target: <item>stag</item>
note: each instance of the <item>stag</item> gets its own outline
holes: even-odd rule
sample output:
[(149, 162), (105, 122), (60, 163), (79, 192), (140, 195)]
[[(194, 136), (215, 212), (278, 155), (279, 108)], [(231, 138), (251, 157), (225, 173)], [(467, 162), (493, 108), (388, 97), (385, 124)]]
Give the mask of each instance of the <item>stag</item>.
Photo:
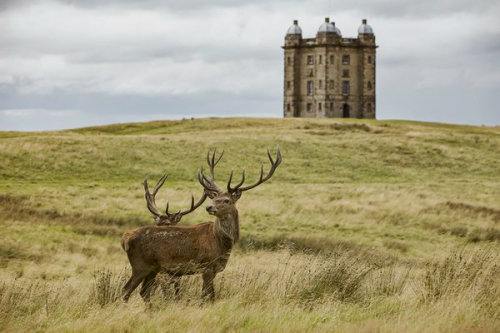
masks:
[(210, 178), (206, 177), (202, 167), (198, 174), (199, 183), (203, 186), (205, 195), (212, 199), (212, 204), (206, 207), (207, 212), (215, 217), (215, 221), (203, 223), (192, 226), (146, 226), (125, 232), (122, 239), (122, 246), (127, 253), (132, 269), (132, 276), (124, 287), (124, 301), (127, 301), (134, 290), (142, 281), (141, 295), (145, 301), (149, 301), (150, 294), (155, 277), (161, 271), (166, 272), (174, 277), (195, 274), (202, 274), (203, 283), (201, 296), (203, 300), (215, 300), (214, 279), (216, 274), (224, 270), (229, 259), (233, 246), (239, 239), (239, 219), (236, 204), (243, 192), (254, 188), (271, 178), (282, 160), (279, 147), (274, 161), (268, 150), (271, 167), (265, 177), (262, 164), (259, 180), (255, 183), (244, 187), (245, 177), (244, 170), (241, 181), (232, 188), (232, 171), (227, 184), (227, 191), (223, 191), (215, 182), (215, 167), (222, 157), (222, 153), (217, 160), (215, 150), (210, 160), (210, 152), (206, 155), (210, 171)]
[[(169, 212), (169, 203), (167, 200), (165, 213), (161, 213), (157, 207), (155, 199), (156, 195), (167, 179), (167, 175), (163, 175), (154, 187), (152, 194), (149, 190), (147, 179), (145, 179), (143, 184), (145, 192), (145, 196), (147, 207), (154, 217), (155, 223), (158, 226), (175, 225), (179, 223), (183, 216), (189, 214), (195, 210), (206, 200), (207, 196), (204, 191), (199, 201), (195, 204), (194, 201), (194, 196), (191, 196), (191, 205), (189, 210), (172, 213)], [(175, 298), (178, 299), (180, 295), (180, 277), (172, 276), (168, 279), (169, 284), (173, 284), (174, 286)], [(164, 297), (168, 294), (168, 284), (161, 284)]]

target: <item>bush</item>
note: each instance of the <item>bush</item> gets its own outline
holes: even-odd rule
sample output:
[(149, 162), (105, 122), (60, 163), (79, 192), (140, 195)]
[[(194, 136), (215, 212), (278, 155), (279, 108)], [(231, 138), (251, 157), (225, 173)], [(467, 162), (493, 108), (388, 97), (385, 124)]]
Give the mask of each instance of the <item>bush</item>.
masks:
[(467, 252), (463, 250), (454, 253), (448, 257), (441, 263), (431, 263), (426, 268), (424, 279), (423, 299), (426, 301), (434, 301), (446, 296), (461, 294), (471, 298), (489, 297), (492, 295), (498, 295), (498, 285), (494, 282), (499, 280), (499, 266), (497, 262), (498, 256), (486, 251)]
[(121, 298), (122, 293), (122, 289), (125, 284), (127, 280), (125, 272), (118, 274), (112, 272), (106, 269), (98, 271), (94, 274), (94, 279), (89, 299), (89, 303), (97, 303), (102, 307), (110, 303), (115, 302)]
[(301, 300), (313, 301), (325, 297), (330, 297), (342, 301), (360, 301), (362, 298), (361, 288), (363, 279), (373, 269), (358, 257), (354, 257), (346, 255), (337, 255), (321, 267), (312, 277), (311, 285), (302, 290), (299, 296)]

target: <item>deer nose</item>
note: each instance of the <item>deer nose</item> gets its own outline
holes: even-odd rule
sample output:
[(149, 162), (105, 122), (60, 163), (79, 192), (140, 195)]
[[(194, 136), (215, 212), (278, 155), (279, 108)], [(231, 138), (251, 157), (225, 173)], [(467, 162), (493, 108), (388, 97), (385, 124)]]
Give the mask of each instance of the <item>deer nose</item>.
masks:
[(212, 211), (213, 210), (213, 206), (211, 205), (207, 206), (206, 207), (207, 212), (208, 211)]

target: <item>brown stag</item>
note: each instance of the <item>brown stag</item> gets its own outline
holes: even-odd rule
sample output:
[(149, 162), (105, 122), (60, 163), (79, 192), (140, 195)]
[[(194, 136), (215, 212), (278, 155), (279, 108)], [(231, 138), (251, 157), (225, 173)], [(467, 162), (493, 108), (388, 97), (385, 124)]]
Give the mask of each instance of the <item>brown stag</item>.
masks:
[(211, 159), (208, 153), (207, 158), (210, 169), (210, 179), (203, 174), (203, 168), (198, 174), (199, 182), (203, 186), (205, 194), (212, 199), (212, 204), (206, 207), (207, 212), (216, 217), (215, 222), (207, 222), (192, 226), (147, 226), (128, 231), (123, 235), (122, 246), (127, 253), (132, 269), (132, 276), (124, 287), (124, 300), (127, 301), (135, 288), (142, 282), (141, 295), (145, 301), (149, 300), (152, 285), (156, 276), (160, 271), (169, 273), (172, 277), (201, 273), (203, 278), (202, 299), (214, 300), (215, 296), (213, 281), (217, 273), (223, 271), (228, 261), (233, 245), (239, 240), (239, 223), (238, 212), (235, 205), (243, 192), (252, 189), (271, 178), (282, 160), (279, 148), (275, 162), (268, 151), (268, 156), (272, 166), (265, 177), (262, 165), (259, 181), (251, 185), (242, 186), (245, 180), (245, 172), (243, 172), (242, 179), (235, 187), (231, 187), (232, 171), (227, 184), (227, 191), (222, 191), (215, 183), (214, 169), (221, 156), (216, 161), (214, 152)]

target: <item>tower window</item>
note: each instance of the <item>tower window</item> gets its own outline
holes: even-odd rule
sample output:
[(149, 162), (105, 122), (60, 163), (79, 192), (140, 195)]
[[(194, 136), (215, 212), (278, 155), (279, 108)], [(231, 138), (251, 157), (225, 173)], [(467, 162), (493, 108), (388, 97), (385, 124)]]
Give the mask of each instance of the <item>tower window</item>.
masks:
[(334, 109), (334, 103), (332, 102), (330, 102), (330, 110), (333, 111)]
[(342, 60), (342, 64), (347, 65), (350, 63), (350, 56), (348, 55), (343, 55)]
[(312, 111), (312, 103), (307, 103), (307, 107), (306, 105), (307, 111)]
[(319, 80), (318, 87), (320, 89), (322, 89), (322, 80)]
[(318, 62), (320, 64), (322, 64), (322, 55), (319, 55)]
[(308, 95), (312, 95), (313, 93), (313, 81), (308, 81), (307, 84), (307, 93)]
[(372, 62), (372, 57), (370, 56), (368, 56), (368, 63), (371, 64)]
[(334, 80), (330, 80), (329, 83), (329, 89), (333, 89), (334, 87)]
[(342, 77), (346, 77), (345, 78), (349, 77), (349, 70), (343, 70), (342, 73)]
[(322, 105), (321, 101), (318, 105), (318, 110), (321, 111), (322, 111)]
[(334, 56), (332, 55), (330, 55), (330, 62), (329, 60), (330, 64), (332, 64), (334, 63)]
[(291, 108), (290, 104), (288, 102), (287, 107), (287, 111), (290, 112)]
[(373, 111), (372, 106), (373, 105), (369, 103), (368, 105), (367, 103), (367, 112), (371, 113)]
[(307, 63), (308, 65), (312, 65), (314, 62), (313, 57), (312, 55), (308, 55), (307, 58)]
[(290, 67), (291, 63), (291, 57), (287, 57), (287, 63)]
[(290, 89), (291, 87), (291, 81), (287, 81), (287, 89)]
[(342, 86), (342, 91), (343, 95), (349, 95), (349, 81), (343, 81)]
[(372, 90), (372, 84), (369, 80), (367, 84), (367, 89), (370, 90)]

